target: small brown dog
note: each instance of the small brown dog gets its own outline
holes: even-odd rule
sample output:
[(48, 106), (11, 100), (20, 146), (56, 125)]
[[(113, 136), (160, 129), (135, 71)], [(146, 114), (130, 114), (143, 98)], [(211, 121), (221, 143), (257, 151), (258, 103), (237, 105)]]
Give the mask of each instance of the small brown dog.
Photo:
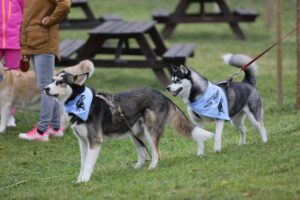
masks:
[[(8, 120), (10, 116), (10, 106), (24, 107), (29, 108), (38, 108), (40, 100), (40, 91), (36, 83), (36, 79), (35, 72), (31, 71), (25, 72), (13, 70), (5, 70), (2, 64), (0, 62), (0, 100), (1, 114), (0, 133), (4, 132), (6, 128)], [(75, 75), (89, 73), (89, 77), (93, 74), (94, 70), (94, 65), (90, 60), (85, 60), (76, 65), (62, 69), (62, 70)], [(66, 121), (64, 117), (62, 117), (62, 127), (66, 127)], [(58, 73), (60, 70), (54, 73)]]

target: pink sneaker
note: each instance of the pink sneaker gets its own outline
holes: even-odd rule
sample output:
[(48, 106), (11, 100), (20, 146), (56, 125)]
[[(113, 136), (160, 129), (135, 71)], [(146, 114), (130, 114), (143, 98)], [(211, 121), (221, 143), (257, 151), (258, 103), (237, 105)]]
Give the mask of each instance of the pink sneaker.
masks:
[(62, 137), (64, 135), (64, 131), (63, 133), (64, 129), (63, 128), (57, 129), (59, 130), (55, 130), (50, 126), (49, 125), (47, 132), (48, 132), (50, 136), (58, 137)]
[(42, 135), (37, 132), (37, 127), (35, 127), (30, 131), (29, 131), (26, 133), (21, 133), (19, 134), (19, 138), (27, 140), (35, 141), (39, 141), (48, 142), (49, 140), (49, 135), (48, 131), (44, 132)]

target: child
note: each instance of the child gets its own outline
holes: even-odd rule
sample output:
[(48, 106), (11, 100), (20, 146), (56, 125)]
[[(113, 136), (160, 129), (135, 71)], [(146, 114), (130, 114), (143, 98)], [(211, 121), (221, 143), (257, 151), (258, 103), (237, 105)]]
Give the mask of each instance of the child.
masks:
[[(20, 56), (20, 40), (19, 42), (22, 20), (23, 10), (24, 4), (24, 0), (2, 0), (2, 4), (0, 10), (0, 60), (4, 59), (4, 65), (7, 70), (19, 70)], [(15, 121), (14, 116), (16, 108), (12, 107), (11, 112), (11, 116), (8, 122), (8, 126), (15, 126)]]
[(66, 17), (71, 5), (71, 0), (26, 0), (24, 11), (24, 19), (22, 27), (21, 42), (21, 51), (22, 55), (30, 56), (37, 79), (37, 85), (40, 89), (41, 101), (41, 106), (39, 122), (37, 124), (33, 129), (27, 132), (18, 134), (20, 138), (26, 140), (42, 141), (45, 142), (49, 141), (49, 135), (63, 135), (63, 130), (60, 126), (60, 105), (53, 97), (47, 96), (44, 92), (44, 87), (52, 82), (52, 79), (55, 65), (55, 57), (59, 57), (59, 35), (58, 24)]

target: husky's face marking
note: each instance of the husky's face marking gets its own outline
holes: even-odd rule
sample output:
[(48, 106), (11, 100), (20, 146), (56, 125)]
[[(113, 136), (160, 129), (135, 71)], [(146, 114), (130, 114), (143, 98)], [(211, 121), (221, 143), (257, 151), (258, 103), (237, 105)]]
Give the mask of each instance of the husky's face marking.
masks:
[(73, 84), (74, 80), (74, 76), (70, 74), (62, 72), (56, 76), (53, 77), (52, 82), (52, 83), (45, 87), (44, 91), (48, 96), (52, 96), (54, 97), (59, 101), (64, 102), (70, 97), (72, 93), (72, 89), (70, 85)]
[(181, 95), (184, 99), (185, 98), (189, 97), (189, 92), (192, 86), (192, 83), (190, 79), (191, 73), (191, 71), (186, 67), (182, 65), (180, 67), (172, 66), (173, 70), (171, 82), (172, 83), (167, 86), (167, 90), (172, 93), (173, 96)]

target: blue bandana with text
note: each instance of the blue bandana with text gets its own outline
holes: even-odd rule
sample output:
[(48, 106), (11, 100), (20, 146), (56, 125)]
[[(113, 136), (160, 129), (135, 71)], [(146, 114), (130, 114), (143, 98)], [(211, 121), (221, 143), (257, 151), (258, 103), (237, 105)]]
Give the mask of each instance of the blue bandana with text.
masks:
[(72, 113), (74, 114), (84, 121), (86, 121), (88, 117), (91, 104), (92, 103), (93, 95), (92, 91), (87, 87), (86, 87), (84, 91), (73, 100), (69, 102), (64, 105), (64, 109), (66, 113)]
[(209, 82), (208, 87), (205, 93), (198, 99), (196, 101), (189, 104), (193, 111), (196, 113), (200, 115), (218, 119), (225, 120), (230, 120), (228, 112), (228, 108), (227, 99), (223, 90), (219, 87)]

